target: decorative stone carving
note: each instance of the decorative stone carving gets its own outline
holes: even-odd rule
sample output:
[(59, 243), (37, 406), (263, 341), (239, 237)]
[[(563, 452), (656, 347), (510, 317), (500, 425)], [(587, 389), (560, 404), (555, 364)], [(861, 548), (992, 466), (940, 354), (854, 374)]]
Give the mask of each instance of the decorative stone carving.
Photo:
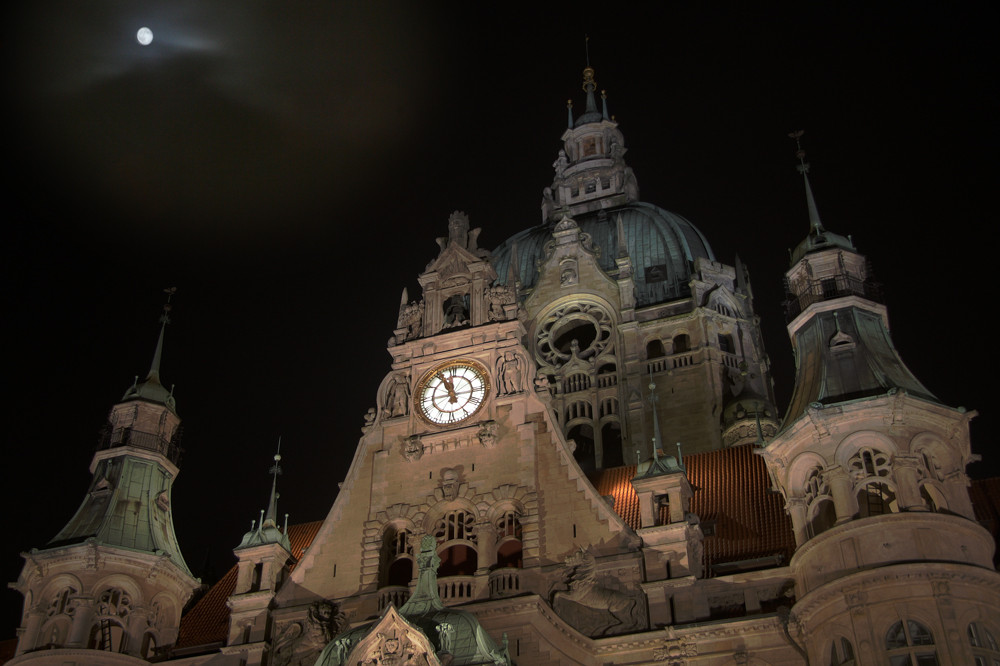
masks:
[(449, 501), (453, 500), (457, 498), (460, 484), (459, 475), (458, 471), (453, 468), (445, 468), (442, 473), (441, 480), (441, 488), (444, 498)]
[(444, 652), (451, 653), (453, 648), (453, 644), (455, 633), (455, 629), (453, 625), (447, 622), (443, 622), (435, 626), (438, 633), (439, 643), (439, 651)]
[(563, 579), (568, 590), (552, 593), (552, 607), (563, 619), (583, 633), (590, 636), (604, 636), (639, 630), (645, 627), (644, 610), (645, 605), (639, 597), (640, 592), (629, 594), (612, 589), (600, 583), (597, 578), (596, 561), (593, 555), (581, 548), (566, 558), (563, 570)]
[(316, 653), (331, 641), (332, 637), (348, 627), (346, 618), (339, 610), (338, 606), (327, 601), (319, 601), (310, 605), (307, 618), (278, 626), (274, 647), (272, 665), (277, 666), (303, 666), (314, 663)]
[(477, 434), (481, 444), (485, 448), (492, 448), (495, 446), (499, 425), (496, 421), (490, 420), (482, 424)]
[(365, 425), (369, 426), (373, 425), (376, 419), (377, 414), (377, 410), (373, 407), (368, 409), (365, 415)]
[(488, 318), (491, 321), (503, 321), (508, 319), (504, 306), (515, 304), (515, 293), (512, 285), (496, 285), (485, 289), (484, 296), (489, 305)]
[(578, 273), (577, 264), (575, 259), (566, 259), (560, 263), (560, 285), (564, 287), (572, 286), (578, 284)]
[(384, 409), (390, 418), (408, 415), (409, 401), (409, 384), (405, 375), (399, 374), (394, 376), (386, 393), (386, 397), (384, 405)]
[(496, 364), (497, 368), (498, 393), (508, 395), (518, 393), (523, 390), (523, 374), (524, 363), (519, 354), (512, 351), (506, 351), (502, 357), (498, 357)]
[(403, 336), (403, 340), (408, 340), (416, 338), (420, 335), (424, 309), (424, 304), (422, 300), (419, 302), (412, 302), (401, 307), (397, 325), (397, 329), (405, 329)]
[(421, 443), (419, 435), (412, 435), (407, 437), (403, 440), (403, 444), (401, 448), (401, 454), (407, 461), (412, 462), (420, 459), (424, 452), (423, 446)]
[(689, 657), (694, 657), (698, 655), (697, 645), (678, 637), (666, 639), (662, 648), (655, 649), (653, 653), (653, 660), (656, 662), (664, 662), (669, 666), (686, 666)]

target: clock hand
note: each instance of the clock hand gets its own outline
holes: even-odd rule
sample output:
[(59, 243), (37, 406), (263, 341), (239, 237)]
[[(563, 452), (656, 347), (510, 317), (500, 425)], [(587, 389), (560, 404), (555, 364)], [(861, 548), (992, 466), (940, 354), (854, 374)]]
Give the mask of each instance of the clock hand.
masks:
[(457, 396), (454, 387), (453, 382), (449, 381), (447, 377), (442, 374), (441, 378), (444, 385), (448, 393), (449, 397), (449, 402), (453, 403), (457, 402)]

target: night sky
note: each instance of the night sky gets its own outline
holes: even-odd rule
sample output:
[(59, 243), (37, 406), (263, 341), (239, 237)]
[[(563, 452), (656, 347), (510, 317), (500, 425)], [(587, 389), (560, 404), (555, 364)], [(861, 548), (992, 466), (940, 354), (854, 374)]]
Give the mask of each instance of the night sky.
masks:
[[(452, 210), (465, 210), (488, 248), (540, 220), (541, 189), (550, 184), (569, 97), (580, 111), (585, 35), (590, 34), (590, 60), (624, 136), (643, 199), (685, 216), (706, 234), (721, 262), (748, 264), (782, 410), (790, 395), (794, 365), (780, 307), (788, 252), (807, 232), (805, 201), (789, 132), (801, 128), (816, 199), (826, 228), (852, 237), (884, 284), (895, 343), (911, 369), (944, 403), (978, 410), (972, 447), (987, 459), (968, 468), (974, 478), (1000, 474), (1000, 457), (988, 451), (997, 419), (994, 284), (998, 126), (997, 52), (986, 5), (813, 3), (751, 11), (741, 3), (658, 3), (647, 9), (559, 2), (560, 11), (496, 3), (496, 11), (429, 3), (131, 2), (52, 2), (3, 16), (6, 116), (3, 257), (5, 481), (1, 492), (8, 525), (0, 555), (5, 582), (17, 579), (21, 551), (44, 546), (74, 513), (89, 483), (88, 466), (107, 410), (150, 365), (165, 287), (178, 287), (163, 356), (162, 379), (174, 385), (186, 449), (173, 495), (175, 527), (190, 568), (202, 574), (208, 553), (216, 577), (234, 562), (231, 552), (267, 500), (269, 466), (280, 434), (284, 459), (279, 510), (295, 522), (322, 519), (332, 503), (390, 360), (386, 350), (403, 286), (418, 297), (416, 276), (435, 255)], [(22, 597), (5, 590), (0, 607), (0, 638), (13, 637)], [(142, 25), (152, 29), (155, 41), (143, 48), (134, 37)]]

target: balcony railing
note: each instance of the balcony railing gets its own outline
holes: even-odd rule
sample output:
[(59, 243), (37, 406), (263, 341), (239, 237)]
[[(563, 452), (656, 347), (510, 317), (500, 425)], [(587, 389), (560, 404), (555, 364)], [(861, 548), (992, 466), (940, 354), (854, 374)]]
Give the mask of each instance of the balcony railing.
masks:
[(805, 284), (797, 295), (787, 289), (785, 308), (786, 322), (790, 322), (810, 305), (819, 302), (854, 295), (879, 303), (884, 303), (882, 285), (872, 280), (862, 280), (843, 273), (832, 277), (815, 280)]
[(478, 596), (477, 581), (476, 577), (472, 575), (459, 575), (455, 576), (443, 577), (438, 579), (438, 587), (439, 595), (444, 603), (450, 605), (470, 601)]
[(179, 465), (182, 450), (179, 444), (179, 436), (175, 435), (174, 440), (168, 440), (159, 434), (139, 431), (129, 428), (122, 428), (115, 430), (106, 430), (101, 433), (97, 447), (99, 451), (126, 446), (155, 452), (164, 455), (175, 465)]
[(502, 598), (516, 595), (521, 593), (520, 582), (520, 569), (512, 568), (502, 568), (489, 572), (489, 592), (490, 598)]
[(409, 599), (411, 592), (409, 586), (387, 586), (378, 590), (378, 608), (380, 612), (386, 608), (391, 603), (398, 609)]

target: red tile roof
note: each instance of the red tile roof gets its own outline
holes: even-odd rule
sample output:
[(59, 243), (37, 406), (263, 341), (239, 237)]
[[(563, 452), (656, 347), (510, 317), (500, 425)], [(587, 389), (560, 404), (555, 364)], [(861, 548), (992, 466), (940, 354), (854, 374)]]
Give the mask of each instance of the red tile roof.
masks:
[[(705, 555), (709, 576), (713, 564), (781, 555), (786, 565), (796, 548), (790, 520), (785, 513), (781, 495), (770, 491), (770, 482), (763, 459), (753, 453), (753, 446), (741, 446), (718, 451), (685, 456), (683, 461), (694, 492), (689, 509), (701, 519), (703, 527), (714, 527), (715, 535), (705, 537)], [(635, 464), (596, 472), (591, 479), (600, 494), (614, 496), (614, 509), (634, 530), (640, 527), (638, 498), (630, 482), (636, 471)]]
[[(176, 647), (181, 648), (222, 643), (228, 638), (230, 610), (226, 603), (235, 588), (237, 576), (237, 566), (234, 565), (182, 618)], [(288, 534), (293, 556), (298, 560), (315, 537), (323, 521), (288, 526)]]

